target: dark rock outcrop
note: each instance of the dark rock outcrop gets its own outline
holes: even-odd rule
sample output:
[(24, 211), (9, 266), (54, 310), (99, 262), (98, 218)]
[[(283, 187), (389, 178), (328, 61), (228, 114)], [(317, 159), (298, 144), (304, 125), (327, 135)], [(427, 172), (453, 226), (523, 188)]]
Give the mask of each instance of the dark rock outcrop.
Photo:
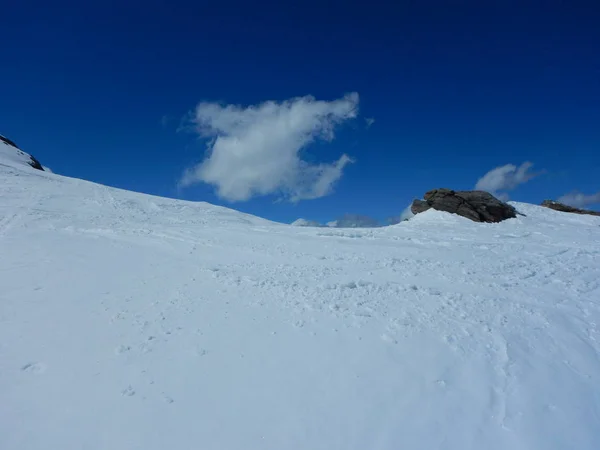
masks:
[(517, 215), (515, 208), (501, 201), (489, 193), (484, 191), (455, 191), (443, 188), (429, 191), (424, 195), (424, 200), (415, 200), (411, 207), (411, 211), (415, 214), (423, 212), (431, 208), (460, 215), (476, 222), (481, 222), (496, 223), (511, 218), (515, 218)]
[(600, 212), (595, 211), (576, 208), (562, 203), (550, 200), (544, 200), (541, 205), (542, 206), (559, 211), (564, 212), (579, 214), (588, 215), (600, 216)]
[(31, 155), (29, 155), (30, 159), (30, 161), (28, 161), (28, 164), (34, 168), (39, 170), (44, 171), (44, 169), (40, 162), (34, 157)]
[(13, 141), (9, 139), (4, 136), (0, 135), (0, 142), (15, 148), (21, 155), (25, 155), (29, 157), (28, 164), (35, 169), (39, 170), (44, 171), (44, 169), (40, 162), (33, 156), (22, 151)]

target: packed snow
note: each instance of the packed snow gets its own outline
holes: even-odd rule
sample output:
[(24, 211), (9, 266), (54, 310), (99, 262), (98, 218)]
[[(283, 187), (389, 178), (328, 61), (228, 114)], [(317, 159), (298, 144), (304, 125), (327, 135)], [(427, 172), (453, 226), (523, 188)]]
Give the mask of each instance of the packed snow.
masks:
[(477, 224), (456, 216), (431, 210), (395, 226), (372, 229), (305, 228), (283, 225), (208, 204), (172, 200), (133, 193), (39, 171), (7, 158), (0, 162), (0, 444), (2, 450), (81, 449), (142, 450), (187, 449), (541, 449), (598, 449), (600, 440), (600, 218), (562, 213), (527, 204), (513, 203), (524, 216), (497, 224)]

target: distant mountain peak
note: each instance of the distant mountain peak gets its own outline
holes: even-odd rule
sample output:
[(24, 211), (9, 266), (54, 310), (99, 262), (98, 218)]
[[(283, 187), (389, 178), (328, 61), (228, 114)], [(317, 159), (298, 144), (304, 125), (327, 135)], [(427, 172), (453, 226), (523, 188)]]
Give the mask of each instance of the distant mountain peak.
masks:
[(313, 227), (345, 228), (374, 228), (382, 226), (377, 220), (367, 216), (356, 214), (345, 214), (336, 220), (330, 221), (325, 224), (312, 220), (300, 218), (290, 224), (294, 226)]
[(291, 223), (292, 226), (309, 227), (323, 227), (321, 226), (323, 225), (316, 221), (300, 218)]

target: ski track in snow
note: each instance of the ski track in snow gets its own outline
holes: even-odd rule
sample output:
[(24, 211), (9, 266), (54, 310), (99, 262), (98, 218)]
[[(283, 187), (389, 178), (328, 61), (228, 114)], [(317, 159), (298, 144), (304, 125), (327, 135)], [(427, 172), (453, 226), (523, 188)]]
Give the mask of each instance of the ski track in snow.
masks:
[(0, 449), (164, 449), (281, 449), (415, 449), (597, 449), (600, 441), (600, 368), (598, 322), (600, 318), (600, 220), (594, 217), (569, 215), (526, 204), (514, 204), (526, 215), (500, 224), (479, 224), (432, 210), (394, 227), (354, 230), (289, 227), (208, 204), (176, 201), (127, 192), (7, 164), (1, 165), (0, 241)]

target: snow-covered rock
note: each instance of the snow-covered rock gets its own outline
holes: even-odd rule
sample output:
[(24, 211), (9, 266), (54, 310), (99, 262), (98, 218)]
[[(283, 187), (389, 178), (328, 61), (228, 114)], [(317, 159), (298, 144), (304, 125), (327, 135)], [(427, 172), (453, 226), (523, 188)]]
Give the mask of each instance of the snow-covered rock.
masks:
[(579, 214), (589, 215), (600, 216), (600, 212), (598, 211), (588, 210), (574, 207), (556, 201), (550, 200), (544, 200), (541, 205), (542, 206), (553, 209), (558, 211)]
[(3, 151), (0, 158), (0, 449), (64, 449), (399, 449), (597, 449), (600, 441), (600, 217), (565, 214), (538, 206), (512, 203), (524, 215), (498, 224), (475, 223), (455, 215), (431, 209), (393, 227), (358, 229), (291, 227), (204, 203), (184, 202), (133, 193), (39, 171), (9, 161)]
[(431, 209), (457, 214), (476, 222), (483, 222), (494, 223), (517, 217), (517, 212), (514, 207), (498, 199), (488, 192), (482, 191), (458, 191), (442, 188), (440, 189), (434, 189), (425, 193), (424, 200), (414, 200), (411, 208), (412, 214), (418, 214)]

